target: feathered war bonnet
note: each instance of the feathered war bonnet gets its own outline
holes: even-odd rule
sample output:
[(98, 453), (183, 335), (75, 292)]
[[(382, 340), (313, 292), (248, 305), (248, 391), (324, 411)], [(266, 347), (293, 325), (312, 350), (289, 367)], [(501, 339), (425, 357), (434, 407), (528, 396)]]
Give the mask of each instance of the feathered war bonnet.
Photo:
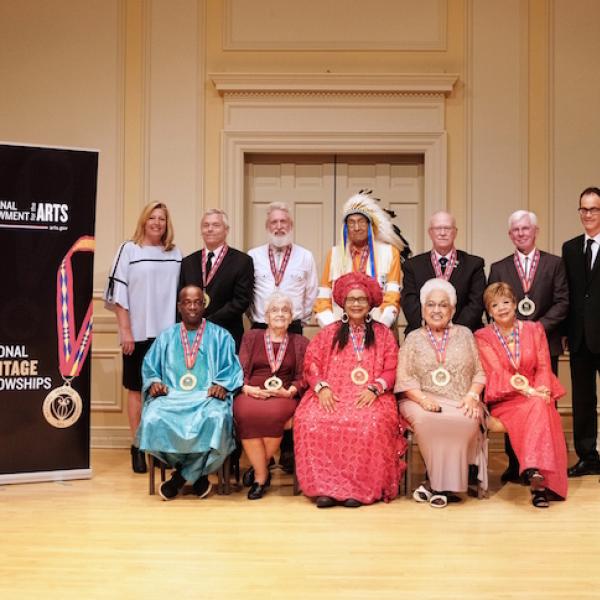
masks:
[(375, 276), (376, 272), (374, 258), (373, 240), (394, 245), (401, 253), (405, 247), (402, 238), (396, 233), (390, 215), (379, 205), (379, 200), (371, 196), (371, 190), (360, 190), (359, 193), (354, 195), (347, 200), (343, 208), (343, 229), (342, 233), (344, 256), (348, 256), (348, 236), (347, 219), (350, 215), (357, 214), (364, 216), (367, 220), (369, 224), (368, 241), (371, 269), (372, 274)]

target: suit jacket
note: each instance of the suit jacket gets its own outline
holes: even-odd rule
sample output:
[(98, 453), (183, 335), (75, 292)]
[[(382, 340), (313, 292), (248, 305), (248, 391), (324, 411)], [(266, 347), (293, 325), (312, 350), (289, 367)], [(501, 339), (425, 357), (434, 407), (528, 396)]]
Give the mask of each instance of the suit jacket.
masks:
[(584, 245), (585, 235), (580, 235), (564, 243), (562, 249), (562, 256), (566, 270), (569, 292), (569, 307), (567, 321), (567, 329), (569, 348), (572, 352), (577, 352), (585, 342), (589, 350), (594, 353), (600, 354), (600, 253), (596, 258), (589, 281), (586, 281)]
[[(480, 257), (457, 250), (457, 264), (450, 277), (450, 283), (455, 287), (457, 295), (457, 308), (452, 322), (465, 326), (474, 331), (482, 327), (483, 303), (483, 295), (486, 285), (486, 280), (484, 270), (484, 260)], [(420, 327), (421, 321), (420, 289), (426, 281), (436, 276), (431, 260), (431, 252), (429, 251), (415, 256), (404, 263), (403, 268), (404, 275), (401, 296), (401, 304), (407, 323), (405, 334)]]
[[(210, 304), (206, 309), (204, 315), (208, 320), (225, 328), (233, 337), (236, 343), (236, 351), (239, 351), (243, 332), (243, 315), (249, 306), (252, 299), (254, 286), (254, 268), (252, 259), (246, 254), (229, 246), (228, 250), (215, 275), (205, 290), (210, 298)], [(178, 291), (187, 285), (193, 284), (202, 287), (202, 253), (200, 249), (184, 258), (181, 267)]]
[[(567, 315), (569, 304), (569, 295), (565, 269), (561, 258), (555, 255), (540, 251), (540, 258), (535, 277), (528, 295), (535, 304), (535, 312), (528, 317), (517, 313), (520, 320), (540, 321), (544, 328), (548, 340), (551, 356), (558, 356), (562, 353), (561, 334), (560, 325)], [(488, 284), (500, 282), (510, 284), (519, 302), (525, 295), (521, 281), (514, 263), (514, 253), (505, 258), (492, 264), (488, 281)]]

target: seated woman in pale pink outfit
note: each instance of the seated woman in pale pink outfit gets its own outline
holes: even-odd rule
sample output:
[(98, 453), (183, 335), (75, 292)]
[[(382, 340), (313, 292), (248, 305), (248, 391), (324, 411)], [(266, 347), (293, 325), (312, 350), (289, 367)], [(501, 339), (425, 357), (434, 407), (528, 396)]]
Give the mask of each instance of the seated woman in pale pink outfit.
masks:
[(483, 412), (479, 397), (485, 383), (485, 375), (480, 363), (474, 337), (469, 329), (451, 322), (456, 306), (456, 291), (450, 283), (443, 279), (431, 279), (424, 284), (420, 292), (421, 309), (424, 322), (421, 328), (410, 333), (400, 349), (395, 391), (402, 394), (399, 404), (400, 413), (411, 425), (426, 466), (428, 481), (415, 490), (413, 497), (417, 502), (428, 502), (434, 509), (447, 506), (448, 499), (457, 500), (456, 494), (468, 490), (469, 464), (477, 465), (479, 479), (484, 490), (487, 490), (487, 460), (481, 423)]
[(564, 500), (567, 495), (567, 451), (559, 413), (556, 408), (556, 400), (566, 392), (552, 371), (548, 344), (542, 323), (516, 320), (516, 298), (511, 286), (500, 281), (487, 287), (484, 294), (486, 310), (493, 320), (488, 326), (476, 332), (475, 336), (487, 378), (485, 398), (492, 416), (500, 420), (507, 432), (518, 459), (522, 474), (531, 484), (532, 504), (538, 508), (547, 508), (550, 500)]

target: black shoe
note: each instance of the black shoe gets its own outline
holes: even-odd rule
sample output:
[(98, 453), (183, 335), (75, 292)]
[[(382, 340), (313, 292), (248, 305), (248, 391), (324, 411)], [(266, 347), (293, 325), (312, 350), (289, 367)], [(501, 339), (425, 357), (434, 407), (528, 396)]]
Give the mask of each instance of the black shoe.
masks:
[(293, 451), (282, 451), (279, 459), (279, 463), (283, 471), (288, 474), (293, 474), (295, 466), (294, 455)]
[(247, 497), (250, 500), (254, 500), (261, 499), (265, 493), (268, 488), (268, 485), (262, 485), (255, 481), (248, 492)]
[(347, 499), (343, 502), (343, 506), (351, 508), (357, 508), (362, 506), (361, 502), (355, 499), (351, 498), (348, 499)]
[(568, 476), (572, 478), (577, 477), (588, 475), (596, 475), (600, 474), (600, 461), (579, 460), (576, 464), (569, 468), (567, 472)]
[(212, 489), (212, 483), (209, 481), (207, 476), (201, 476), (192, 486), (195, 493), (199, 498), (205, 498), (209, 494)]
[(320, 496), (316, 498), (316, 504), (317, 508), (326, 508), (336, 506), (337, 502), (334, 498), (326, 496)]
[(130, 449), (131, 458), (132, 464), (132, 468), (133, 472), (138, 473), (146, 473), (147, 469), (145, 453), (135, 446), (133, 444)]
[(515, 483), (521, 483), (521, 479), (518, 471), (509, 466), (501, 475), (501, 482), (504, 483), (510, 482)]
[(250, 487), (254, 483), (255, 477), (255, 472), (253, 467), (249, 467), (244, 473), (242, 478), (242, 482), (245, 488), (246, 487)]
[(185, 483), (185, 479), (181, 475), (179, 471), (175, 470), (171, 478), (163, 483), (159, 486), (159, 495), (165, 500), (171, 500), (175, 498), (183, 487)]

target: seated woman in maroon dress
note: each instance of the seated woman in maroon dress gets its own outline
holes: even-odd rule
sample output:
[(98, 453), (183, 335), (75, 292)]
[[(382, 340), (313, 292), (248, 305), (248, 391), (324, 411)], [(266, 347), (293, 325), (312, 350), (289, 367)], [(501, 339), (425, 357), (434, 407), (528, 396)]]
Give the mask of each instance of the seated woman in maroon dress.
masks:
[(292, 319), (292, 300), (283, 294), (275, 293), (268, 299), (265, 311), (267, 329), (255, 329), (247, 331), (243, 336), (239, 357), (244, 373), (244, 385), (241, 392), (234, 400), (233, 410), (237, 433), (252, 466), (243, 476), (244, 485), (251, 486), (247, 497), (252, 500), (261, 499), (270, 484), (270, 475), (268, 467), (270, 460), (279, 449), (284, 430), (291, 427), (291, 419), (296, 409), (297, 402), (306, 388), (303, 382), (303, 362), (308, 340), (304, 336), (287, 332)]
[(486, 310), (493, 320), (488, 326), (474, 333), (487, 379), (485, 400), (493, 417), (499, 419), (507, 431), (524, 476), (530, 480), (533, 506), (540, 508), (549, 507), (549, 500), (565, 499), (567, 494), (567, 455), (565, 439), (555, 401), (564, 395), (565, 391), (551, 369), (549, 349), (542, 323), (516, 320), (516, 298), (512, 289), (508, 284), (500, 282), (488, 286), (484, 294)]
[(294, 417), (294, 428), (296, 447), (296, 471), (300, 486), (306, 496), (316, 498), (316, 507), (323, 508), (341, 504), (348, 507), (356, 507), (381, 500), (390, 501), (397, 495), (402, 469), (400, 457), (406, 443), (400, 433), (398, 412), (393, 392), (398, 347), (394, 337), (388, 328), (372, 320), (368, 311), (382, 303), (382, 293), (377, 281), (359, 272), (343, 275), (336, 281), (333, 292), (334, 301), (345, 310), (341, 321), (331, 324), (319, 332), (310, 343), (305, 356), (304, 370), (309, 389), (302, 399)]

